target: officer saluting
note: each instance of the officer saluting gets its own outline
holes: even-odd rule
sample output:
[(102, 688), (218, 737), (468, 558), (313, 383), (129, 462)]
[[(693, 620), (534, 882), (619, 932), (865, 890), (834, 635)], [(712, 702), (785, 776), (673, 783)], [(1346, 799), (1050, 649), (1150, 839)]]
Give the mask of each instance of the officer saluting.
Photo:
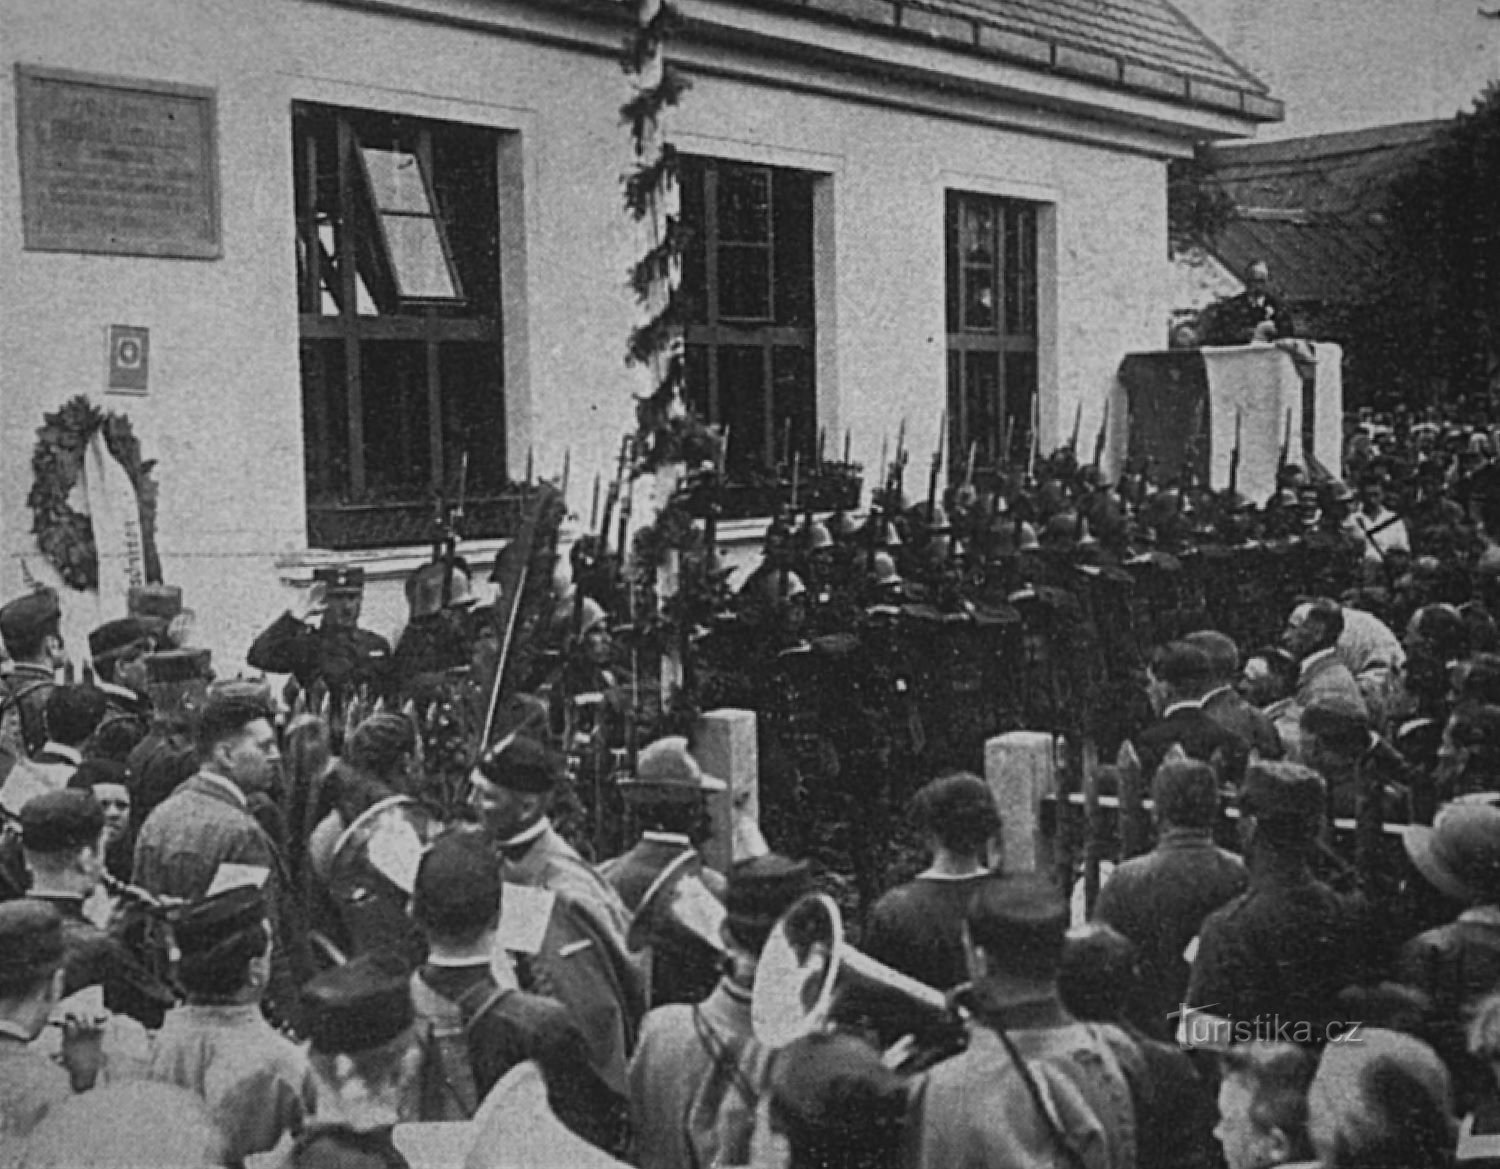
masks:
[[(312, 584), (299, 605), (283, 614), (255, 639), (246, 657), (251, 667), (269, 672), (292, 674), (305, 691), (323, 682), (336, 708), (353, 690), (366, 686), (382, 694), (388, 685), (391, 647), (384, 637), (358, 627), (364, 587), (364, 570), (358, 567), (332, 567), (315, 569)], [(313, 626), (312, 619), (321, 613), (321, 622)]]

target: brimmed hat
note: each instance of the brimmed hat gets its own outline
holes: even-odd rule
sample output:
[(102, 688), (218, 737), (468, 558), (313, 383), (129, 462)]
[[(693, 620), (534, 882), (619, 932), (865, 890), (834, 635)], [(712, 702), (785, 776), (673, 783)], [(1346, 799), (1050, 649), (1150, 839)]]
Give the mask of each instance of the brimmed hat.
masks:
[(1406, 851), (1416, 868), (1434, 887), (1454, 899), (1468, 903), (1483, 903), (1495, 900), (1500, 893), (1500, 808), (1490, 804), (1465, 802), (1448, 805), (1439, 811), (1432, 827), (1413, 825), (1404, 830), (1403, 841)]
[(722, 779), (707, 775), (690, 752), (687, 739), (680, 736), (669, 736), (650, 744), (639, 752), (635, 774), (624, 776), (617, 782), (624, 795), (652, 799), (691, 798), (698, 795), (726, 791), (728, 786)]

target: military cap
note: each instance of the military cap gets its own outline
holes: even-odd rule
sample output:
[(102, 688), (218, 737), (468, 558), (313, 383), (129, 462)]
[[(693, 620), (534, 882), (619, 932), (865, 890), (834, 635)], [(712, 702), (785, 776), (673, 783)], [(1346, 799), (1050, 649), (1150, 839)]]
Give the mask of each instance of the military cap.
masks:
[(499, 864), (481, 834), (469, 829), (455, 829), (439, 837), (423, 855), (418, 866), (413, 894), (412, 915), (423, 926), (445, 934), (465, 934), (491, 922), (500, 909), (502, 894)]
[(177, 909), (171, 916), (172, 934), (179, 950), (185, 955), (208, 952), (236, 935), (259, 927), (267, 919), (268, 907), (263, 888), (248, 885), (235, 887)]
[(650, 744), (640, 751), (634, 776), (623, 776), (618, 784), (623, 793), (652, 798), (690, 798), (696, 795), (728, 790), (725, 781), (705, 774), (689, 749), (687, 739), (681, 736), (668, 736)]
[(1445, 894), (1467, 904), (1490, 903), (1500, 898), (1500, 808), (1488, 803), (1462, 802), (1448, 805), (1441, 809), (1431, 827), (1415, 825), (1406, 828), (1403, 837), (1404, 848), (1415, 866), (1432, 885)]
[(483, 755), (476, 766), (481, 775), (490, 782), (513, 791), (531, 794), (546, 793), (555, 789), (564, 774), (563, 762), (557, 754), (526, 734), (514, 732), (500, 740)]
[(139, 646), (145, 649), (152, 639), (152, 633), (144, 622), (133, 616), (107, 622), (93, 630), (88, 637), (90, 655), (96, 663), (110, 658), (117, 657)]
[(0, 638), (7, 642), (32, 640), (42, 635), (62, 617), (57, 593), (51, 589), (40, 589), (15, 599), (0, 607)]
[(104, 827), (104, 814), (101, 806), (91, 791), (65, 789), (34, 796), (23, 805), (19, 814), (23, 847), (29, 852), (52, 853), (78, 849), (98, 843)]
[(1242, 812), (1260, 819), (1290, 824), (1299, 823), (1312, 832), (1324, 814), (1326, 795), (1325, 782), (1318, 773), (1302, 765), (1283, 761), (1261, 761), (1250, 766), (1238, 794), (1238, 805)]
[(62, 917), (51, 903), (38, 899), (22, 898), (0, 904), (0, 992), (29, 985), (46, 976), (60, 964), (65, 953)]
[(133, 777), (127, 765), (117, 760), (101, 757), (85, 758), (68, 780), (67, 786), (71, 789), (88, 791), (97, 785), (113, 785), (128, 788), (132, 786)]
[(170, 650), (158, 650), (147, 655), (146, 662), (149, 682), (160, 684), (184, 683), (212, 679), (211, 650), (206, 648), (179, 648)]
[(1036, 872), (1003, 876), (997, 875), (982, 882), (969, 903), (965, 921), (974, 942), (989, 954), (998, 971), (1032, 979), (1052, 977), (1058, 968), (1069, 923), (1069, 905), (1053, 882)]
[(349, 962), (318, 975), (304, 986), (302, 995), (307, 1017), (307, 1033), (313, 1050), (321, 1054), (351, 1054), (375, 1048), (394, 1039), (413, 1022), (413, 1010), (409, 989), (410, 971), (396, 955), (379, 951), (362, 954)]
[(801, 897), (813, 890), (811, 870), (806, 862), (793, 860), (775, 853), (737, 862), (729, 871), (725, 901), (726, 911), (726, 927), (741, 943), (759, 949), (780, 917)]
[(362, 593), (366, 579), (364, 569), (358, 566), (325, 566), (314, 569), (311, 579), (316, 583), (326, 584), (326, 591), (331, 593), (340, 592)]

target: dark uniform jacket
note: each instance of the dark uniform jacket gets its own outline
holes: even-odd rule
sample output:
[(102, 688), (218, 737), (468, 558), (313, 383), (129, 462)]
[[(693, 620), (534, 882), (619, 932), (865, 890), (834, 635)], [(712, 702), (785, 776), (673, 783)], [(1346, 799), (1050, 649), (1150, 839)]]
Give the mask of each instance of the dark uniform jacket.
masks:
[(135, 693), (127, 688), (108, 683), (100, 683), (99, 688), (105, 695), (107, 702), (106, 711), (90, 739), (84, 753), (89, 757), (102, 757), (125, 763), (133, 749), (146, 739), (152, 727), (153, 709), (149, 697)]
[(1240, 1021), (1275, 1019), (1292, 1029), (1273, 1037), (1292, 1041), (1321, 1041), (1326, 1023), (1339, 1019), (1335, 998), (1339, 991), (1359, 978), (1360, 906), (1307, 874), (1293, 876), (1268, 874), (1253, 881), (1250, 890), (1209, 916), (1201, 929), (1186, 1002), (1219, 1017)]
[(1153, 852), (1122, 862), (1103, 884), (1094, 909), (1094, 919), (1115, 929), (1137, 945), (1141, 965), (1138, 992), (1130, 1007), (1131, 1017), (1148, 1037), (1169, 1038), (1176, 1027), (1170, 1017), (1182, 1004), (1192, 969), (1183, 954), (1210, 914), (1245, 892), (1249, 878), (1241, 858), (1216, 846), (1207, 833), (1189, 829), (1164, 830)]
[(109, 1010), (130, 1016), (149, 1030), (158, 1029), (175, 1000), (171, 990), (146, 969), (120, 940), (89, 922), (83, 914), (83, 898), (32, 893), (27, 896), (50, 903), (63, 918), (64, 968), (63, 997), (69, 996), (84, 988), (97, 985), (102, 987), (105, 1005)]
[(283, 1169), (410, 1169), (410, 1164), (395, 1146), (391, 1126), (362, 1131), (338, 1124), (324, 1124), (309, 1128), (295, 1144), (283, 1164)]
[(1252, 342), (1257, 326), (1268, 321), (1274, 323), (1276, 338), (1294, 337), (1295, 326), (1291, 313), (1279, 298), (1269, 293), (1254, 298), (1248, 291), (1215, 305), (1212, 309), (1205, 343), (1213, 345), (1243, 345)]
[[(45, 725), (44, 710), (48, 698), (55, 687), (55, 674), (50, 668), (28, 663), (15, 663), (10, 674), (0, 681), (0, 754), (10, 755), (10, 762), (19, 757), (29, 757), (40, 750), (49, 737)], [(9, 764), (0, 764), (1, 769)]]
[(924, 874), (883, 894), (872, 908), (860, 946), (866, 954), (936, 989), (946, 991), (968, 980), (962, 933), (966, 909), (977, 887), (991, 874), (981, 873), (967, 878), (941, 878)]
[(268, 672), (292, 674), (304, 691), (320, 681), (327, 686), (336, 705), (347, 691), (366, 685), (379, 694), (384, 694), (389, 683), (391, 648), (385, 638), (364, 629), (331, 629), (306, 623), (286, 612), (255, 639), (247, 654), (248, 665)]

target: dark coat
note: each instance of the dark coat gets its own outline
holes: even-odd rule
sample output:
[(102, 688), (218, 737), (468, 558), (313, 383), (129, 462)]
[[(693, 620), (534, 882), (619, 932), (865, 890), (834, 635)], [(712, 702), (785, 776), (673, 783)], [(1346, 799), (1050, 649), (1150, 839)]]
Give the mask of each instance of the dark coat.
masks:
[(1176, 1024), (1168, 1017), (1181, 1006), (1192, 969), (1183, 954), (1210, 914), (1237, 897), (1247, 889), (1249, 877), (1239, 857), (1216, 846), (1207, 833), (1179, 829), (1164, 831), (1153, 852), (1122, 862), (1103, 884), (1094, 909), (1094, 919), (1119, 931), (1137, 945), (1141, 967), (1137, 996), (1130, 1006), (1131, 1019), (1152, 1038), (1170, 1038)]
[(64, 968), (64, 998), (90, 986), (101, 986), (107, 1009), (130, 1016), (149, 1030), (159, 1029), (167, 1010), (174, 1005), (175, 997), (171, 990), (146, 969), (120, 940), (89, 922), (83, 915), (83, 899), (78, 897), (56, 897), (30, 894), (53, 905), (63, 918)]

